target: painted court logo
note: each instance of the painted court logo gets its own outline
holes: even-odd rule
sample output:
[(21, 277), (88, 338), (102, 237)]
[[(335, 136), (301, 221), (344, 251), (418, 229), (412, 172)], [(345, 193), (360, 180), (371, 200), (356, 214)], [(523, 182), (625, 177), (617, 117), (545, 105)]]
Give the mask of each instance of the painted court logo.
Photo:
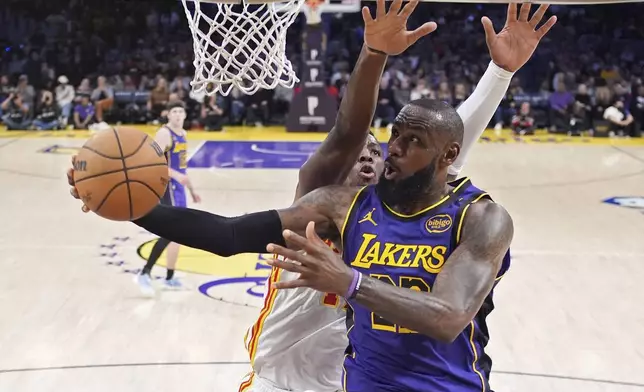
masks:
[[(212, 279), (202, 284), (198, 288), (199, 292), (210, 298), (233, 304), (248, 306), (259, 306), (266, 290), (266, 281), (272, 268), (265, 262), (272, 258), (272, 254), (242, 254), (230, 257), (222, 257), (200, 250), (186, 247), (182, 247), (177, 265), (177, 270), (194, 274), (210, 276)], [(141, 259), (147, 260), (156, 239), (145, 242), (138, 247), (137, 252)], [(161, 255), (157, 264), (165, 267), (165, 255)]]
[(640, 196), (623, 196), (621, 197), (614, 197), (608, 198), (603, 200), (604, 203), (615, 205), (621, 207), (638, 210), (644, 213), (644, 197)]
[(452, 218), (447, 214), (441, 214), (433, 216), (426, 221), (425, 226), (426, 230), (430, 233), (441, 233), (445, 232), (451, 228), (452, 224)]

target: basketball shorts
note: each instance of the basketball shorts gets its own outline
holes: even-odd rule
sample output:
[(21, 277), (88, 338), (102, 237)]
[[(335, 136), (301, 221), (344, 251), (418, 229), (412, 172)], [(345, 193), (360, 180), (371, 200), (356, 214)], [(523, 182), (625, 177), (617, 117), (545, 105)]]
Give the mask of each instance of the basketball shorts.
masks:
[(168, 205), (178, 207), (187, 207), (187, 201), (186, 188), (180, 184), (172, 180), (169, 184), (164, 195), (161, 200), (161, 204)]
[(295, 391), (288, 389), (283, 389), (278, 387), (272, 382), (268, 380), (257, 375), (256, 373), (252, 372), (244, 378), (244, 380), (241, 384), (238, 391), (241, 392), (317, 392), (311, 390), (299, 391)]

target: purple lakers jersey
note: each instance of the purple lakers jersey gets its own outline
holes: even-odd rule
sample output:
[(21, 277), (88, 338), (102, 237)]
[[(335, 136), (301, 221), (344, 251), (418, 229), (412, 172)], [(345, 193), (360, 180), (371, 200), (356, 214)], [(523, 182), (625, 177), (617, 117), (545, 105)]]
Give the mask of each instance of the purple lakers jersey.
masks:
[[(485, 318), (494, 307), (490, 293), (475, 318), (451, 344), (443, 343), (380, 317), (354, 301), (349, 301), (347, 320), (349, 343), (344, 365), (344, 387), (346, 392), (372, 392), (376, 391), (405, 392), (457, 392), (461, 391), (484, 392), (490, 390), (488, 382), (492, 360), (483, 352), (489, 338)], [(490, 196), (471, 184), (469, 179), (465, 178), (452, 183), (453, 190), (437, 203), (413, 215), (403, 215), (395, 212), (379, 199), (374, 186), (365, 187), (357, 195), (347, 217), (343, 232), (343, 259), (352, 267), (366, 275), (398, 287), (426, 292), (430, 292), (437, 275), (459, 242), (463, 220), (471, 204)], [(510, 266), (509, 251), (497, 277), (497, 283)]]
[[(185, 134), (178, 134), (174, 132), (168, 127), (167, 128), (171, 136), (172, 142), (168, 147), (165, 154), (170, 168), (183, 174), (187, 173), (187, 140)], [(172, 184), (182, 188), (183, 186), (173, 179), (172, 180)]]

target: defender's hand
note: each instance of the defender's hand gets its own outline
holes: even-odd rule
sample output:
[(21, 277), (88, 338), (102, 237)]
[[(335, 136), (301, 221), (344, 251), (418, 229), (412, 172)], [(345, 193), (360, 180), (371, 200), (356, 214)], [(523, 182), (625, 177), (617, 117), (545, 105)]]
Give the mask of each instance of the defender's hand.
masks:
[[(70, 193), (75, 199), (79, 199), (80, 201), (80, 195), (79, 197), (78, 191), (75, 186), (73, 175), (74, 175), (74, 168), (76, 159), (76, 155), (72, 156), (72, 168), (68, 169), (67, 174), (68, 184), (71, 186)], [(90, 211), (88, 207), (87, 206), (83, 204), (81, 210), (86, 213)]]
[(193, 192), (191, 192), (192, 199), (194, 203), (200, 203), (201, 201), (201, 197), (197, 194)]
[(340, 255), (336, 253), (326, 244), (320, 238), (315, 231), (315, 222), (309, 222), (306, 229), (307, 239), (289, 230), (285, 230), (283, 234), (286, 241), (305, 251), (304, 253), (293, 250), (274, 244), (269, 244), (267, 248), (268, 252), (279, 254), (290, 261), (273, 259), (268, 261), (269, 265), (300, 274), (299, 278), (295, 280), (274, 283), (274, 287), (278, 289), (288, 289), (300, 287), (308, 287), (322, 292), (333, 293), (344, 296), (352, 283), (353, 273), (352, 269), (345, 264)]
[(494, 30), (492, 22), (488, 17), (483, 17), (482, 22), (485, 32), (487, 45), (493, 62), (500, 67), (511, 72), (515, 72), (523, 66), (531, 57), (540, 41), (557, 22), (557, 16), (550, 17), (546, 23), (537, 29), (549, 6), (548, 4), (542, 4), (529, 20), (531, 4), (526, 2), (522, 4), (518, 18), (517, 17), (517, 3), (511, 3), (508, 7), (507, 19), (504, 28), (497, 34)]
[(418, 4), (419, 0), (413, 0), (406, 4), (401, 10), (402, 0), (394, 0), (390, 7), (388, 12), (385, 11), (385, 0), (377, 0), (376, 18), (373, 19), (367, 6), (362, 8), (362, 14), (365, 25), (364, 39), (365, 43), (369, 48), (383, 52), (389, 55), (398, 55), (404, 51), (422, 37), (436, 30), (438, 25), (433, 22), (426, 23), (414, 31), (408, 31), (406, 27), (407, 21), (409, 17)]

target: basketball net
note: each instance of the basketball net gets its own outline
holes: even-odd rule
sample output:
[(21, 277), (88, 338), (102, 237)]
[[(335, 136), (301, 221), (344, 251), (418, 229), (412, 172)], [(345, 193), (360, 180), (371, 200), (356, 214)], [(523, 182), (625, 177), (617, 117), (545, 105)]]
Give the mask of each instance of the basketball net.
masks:
[(274, 89), (279, 85), (290, 89), (299, 81), (291, 63), (285, 56), (287, 28), (294, 22), (304, 0), (287, 0), (280, 2), (269, 2), (272, 0), (247, 0), (243, 3), (232, 0), (182, 0), (193, 38), (194, 60), (195, 74), (191, 83), (193, 92), (198, 93), (228, 95), (234, 87), (243, 93), (251, 95), (260, 89)]

